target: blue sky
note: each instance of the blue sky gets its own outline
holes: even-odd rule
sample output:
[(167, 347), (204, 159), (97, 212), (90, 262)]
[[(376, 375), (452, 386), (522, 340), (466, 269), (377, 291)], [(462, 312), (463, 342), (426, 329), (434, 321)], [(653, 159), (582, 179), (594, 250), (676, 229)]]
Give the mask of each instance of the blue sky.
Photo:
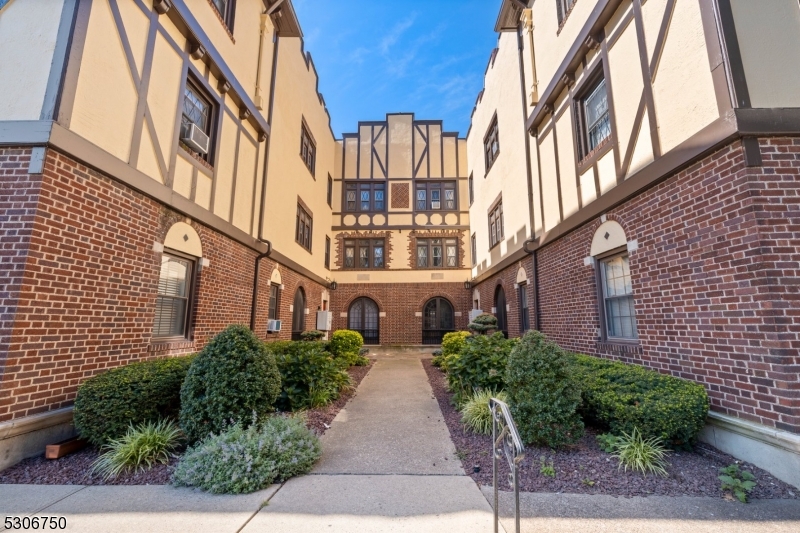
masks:
[(483, 86), (483, 75), (492, 49), (497, 45), (497, 35), (493, 30), (501, 0), (293, 0), (303, 30), (306, 49), (311, 53), (320, 78), (319, 86), (331, 115), (333, 130), (338, 139), (343, 132), (355, 132), (358, 120), (382, 120), (387, 112), (415, 112), (418, 119), (443, 119), (445, 131), (457, 131), (464, 137), (469, 126), (469, 118), (477, 96)]

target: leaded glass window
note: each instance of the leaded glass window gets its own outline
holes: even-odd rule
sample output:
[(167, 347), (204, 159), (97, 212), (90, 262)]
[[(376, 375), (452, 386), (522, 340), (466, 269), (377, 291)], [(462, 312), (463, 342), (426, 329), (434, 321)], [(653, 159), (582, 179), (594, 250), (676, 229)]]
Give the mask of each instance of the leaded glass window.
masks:
[(417, 239), (417, 268), (454, 268), (458, 267), (458, 243), (457, 239), (449, 239), (432, 238), (428, 239)]
[(384, 239), (349, 239), (344, 241), (344, 258), (343, 267), (347, 269), (381, 269), (385, 268), (385, 243)]
[(345, 210), (351, 212), (384, 212), (386, 207), (385, 196), (386, 186), (384, 182), (375, 183), (370, 181), (366, 183), (347, 183), (345, 186)]

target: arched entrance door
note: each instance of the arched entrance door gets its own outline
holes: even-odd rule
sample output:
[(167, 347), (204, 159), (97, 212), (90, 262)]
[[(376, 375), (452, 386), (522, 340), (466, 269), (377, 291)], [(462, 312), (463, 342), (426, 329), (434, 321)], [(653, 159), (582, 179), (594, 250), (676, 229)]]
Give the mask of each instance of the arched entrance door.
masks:
[(495, 292), (495, 306), (496, 310), (495, 315), (498, 322), (497, 326), (499, 331), (501, 331), (506, 338), (508, 338), (507, 304), (503, 286), (498, 285)]
[(449, 332), (455, 331), (454, 316), (454, 312), (452, 304), (446, 299), (437, 297), (430, 300), (425, 304), (423, 314), (423, 327), (422, 344), (441, 344), (443, 336)]
[(377, 304), (372, 300), (364, 296), (353, 301), (350, 306), (348, 313), (348, 328), (361, 334), (364, 339), (364, 344), (379, 345), (379, 312)]
[(293, 305), (292, 332), (292, 340), (300, 340), (300, 335), (305, 329), (305, 315), (306, 301), (304, 292), (302, 288), (298, 288), (295, 294)]

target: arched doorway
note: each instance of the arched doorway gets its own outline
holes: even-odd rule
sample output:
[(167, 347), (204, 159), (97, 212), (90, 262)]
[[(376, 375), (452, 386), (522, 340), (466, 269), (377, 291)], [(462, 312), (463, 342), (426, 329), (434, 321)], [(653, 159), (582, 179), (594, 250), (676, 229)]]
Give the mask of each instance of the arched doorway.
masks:
[(361, 334), (364, 339), (364, 343), (374, 345), (379, 344), (379, 312), (377, 304), (372, 300), (364, 296), (353, 301), (349, 307), (348, 316), (348, 328)]
[(423, 314), (423, 326), (422, 343), (429, 345), (441, 344), (443, 336), (449, 332), (455, 331), (454, 312), (452, 304), (444, 298), (437, 297), (430, 300), (425, 304)]
[(495, 314), (498, 324), (497, 323), (498, 330), (502, 332), (505, 337), (508, 338), (507, 304), (504, 290), (502, 286), (498, 285), (495, 292)]
[(300, 340), (300, 336), (303, 331), (305, 331), (305, 317), (306, 299), (302, 287), (299, 287), (296, 292), (293, 303), (292, 332), (292, 340)]

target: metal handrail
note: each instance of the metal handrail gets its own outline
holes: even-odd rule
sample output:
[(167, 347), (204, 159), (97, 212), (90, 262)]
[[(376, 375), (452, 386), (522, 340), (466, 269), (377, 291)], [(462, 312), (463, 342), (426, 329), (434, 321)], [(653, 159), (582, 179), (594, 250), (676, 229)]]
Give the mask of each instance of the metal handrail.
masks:
[(520, 533), (519, 477), (518, 473), (519, 465), (525, 456), (525, 449), (515, 424), (508, 405), (504, 402), (493, 397), (489, 401), (489, 407), (492, 414), (493, 422), (492, 442), (494, 503), (494, 532), (499, 533), (499, 500), (498, 463), (502, 452), (508, 463), (510, 471), (509, 476), (509, 484), (513, 487), (515, 500), (515, 527), (516, 533)]

